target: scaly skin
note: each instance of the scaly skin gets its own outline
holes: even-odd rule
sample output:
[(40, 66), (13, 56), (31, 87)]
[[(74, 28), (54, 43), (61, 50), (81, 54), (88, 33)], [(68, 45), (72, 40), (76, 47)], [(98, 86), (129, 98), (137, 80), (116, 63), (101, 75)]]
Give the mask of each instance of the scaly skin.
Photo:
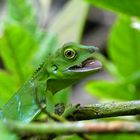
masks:
[[(72, 84), (79, 80), (92, 74), (97, 71), (101, 68), (101, 64), (100, 62), (93, 59), (96, 48), (92, 46), (87, 46), (81, 45), (74, 43), (68, 43), (63, 46), (63, 47), (58, 49), (48, 56), (48, 57), (43, 64), (36, 72), (31, 79), (26, 82), (13, 96), (6, 104), (2, 109), (0, 116), (1, 120), (16, 120), (27, 123), (31, 121), (41, 112), (41, 108), (39, 107), (38, 102), (41, 104), (43, 103), (45, 108), (46, 99), (47, 101), (46, 95), (50, 93), (54, 94)], [(90, 57), (90, 60), (86, 60), (89, 59)]]

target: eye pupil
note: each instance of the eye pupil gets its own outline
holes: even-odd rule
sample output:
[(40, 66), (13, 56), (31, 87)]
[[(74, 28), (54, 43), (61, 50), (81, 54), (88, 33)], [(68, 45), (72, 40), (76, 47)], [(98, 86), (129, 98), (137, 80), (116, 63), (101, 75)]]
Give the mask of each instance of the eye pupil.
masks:
[(66, 55), (70, 57), (71, 55), (72, 57), (73, 53), (72, 51), (68, 51), (67, 50)]

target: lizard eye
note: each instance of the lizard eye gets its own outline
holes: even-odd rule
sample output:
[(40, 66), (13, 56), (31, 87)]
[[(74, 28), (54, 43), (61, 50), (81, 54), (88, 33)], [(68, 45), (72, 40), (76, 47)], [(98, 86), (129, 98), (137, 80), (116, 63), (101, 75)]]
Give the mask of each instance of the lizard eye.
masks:
[(76, 55), (76, 54), (75, 50), (71, 49), (66, 49), (64, 52), (64, 56), (68, 59), (73, 59)]

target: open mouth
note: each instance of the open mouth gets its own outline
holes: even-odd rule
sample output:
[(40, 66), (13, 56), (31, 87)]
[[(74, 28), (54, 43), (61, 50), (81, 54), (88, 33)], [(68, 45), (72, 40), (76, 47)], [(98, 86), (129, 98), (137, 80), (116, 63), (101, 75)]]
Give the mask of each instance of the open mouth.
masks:
[(102, 65), (100, 61), (98, 60), (96, 60), (92, 58), (89, 58), (87, 59), (80, 64), (79, 65), (75, 65), (69, 68), (70, 71), (77, 72), (86, 72), (91, 71), (98, 70), (102, 68)]

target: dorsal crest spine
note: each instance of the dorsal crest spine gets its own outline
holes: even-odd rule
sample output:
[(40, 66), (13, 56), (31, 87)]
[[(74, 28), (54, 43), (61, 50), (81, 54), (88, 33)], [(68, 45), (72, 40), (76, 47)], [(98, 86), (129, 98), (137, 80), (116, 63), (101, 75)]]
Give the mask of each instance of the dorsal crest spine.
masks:
[(39, 65), (38, 67), (34, 72), (35, 75), (39, 70), (40, 72), (40, 70), (43, 66), (45, 62), (44, 61), (40, 64)]

